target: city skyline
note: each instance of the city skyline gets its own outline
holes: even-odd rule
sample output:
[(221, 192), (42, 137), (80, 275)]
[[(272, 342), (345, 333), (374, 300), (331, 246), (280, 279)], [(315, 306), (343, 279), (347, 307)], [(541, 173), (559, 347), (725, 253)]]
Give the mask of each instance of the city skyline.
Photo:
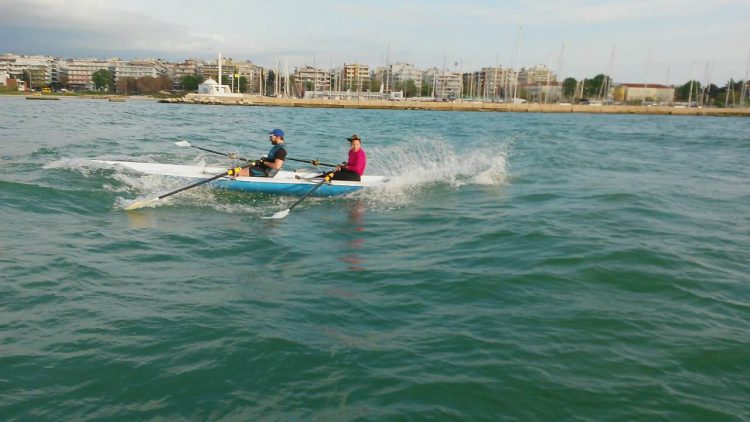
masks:
[(561, 79), (569, 76), (579, 79), (609, 72), (616, 81), (678, 84), (690, 79), (709, 80), (720, 86), (730, 79), (746, 79), (749, 46), (743, 17), (750, 15), (750, 2), (737, 0), (701, 2), (691, 0), (621, 1), (596, 2), (573, 0), (562, 3), (543, 0), (515, 2), (500, 6), (488, 1), (453, 2), (443, 1), (398, 3), (384, 0), (357, 4), (334, 1), (311, 3), (295, 1), (263, 2), (216, 1), (212, 8), (198, 2), (169, 0), (156, 1), (132, 0), (126, 4), (111, 5), (89, 0), (29, 0), (21, 7), (7, 0), (0, 0), (0, 52), (76, 57), (119, 57), (126, 59), (150, 57), (179, 62), (189, 56), (214, 61), (219, 52), (236, 60), (250, 60), (265, 67), (274, 67), (276, 60), (287, 60), (290, 68), (311, 65), (328, 69), (346, 62), (364, 63), (374, 67), (401, 61), (423, 68), (437, 67), (462, 72), (493, 66), (517, 68), (541, 65), (550, 67)]

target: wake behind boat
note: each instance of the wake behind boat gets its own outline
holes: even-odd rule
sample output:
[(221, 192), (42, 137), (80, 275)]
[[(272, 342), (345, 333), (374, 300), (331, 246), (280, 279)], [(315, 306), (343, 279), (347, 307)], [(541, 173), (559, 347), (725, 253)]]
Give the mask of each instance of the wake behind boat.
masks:
[[(266, 177), (222, 177), (212, 181), (210, 185), (217, 188), (235, 191), (267, 193), (298, 196), (309, 194), (324, 197), (342, 195), (381, 185), (387, 181), (386, 176), (364, 175), (361, 181), (327, 181), (311, 193), (311, 188), (320, 183), (322, 179), (317, 177), (323, 172), (297, 171), (288, 171), (280, 170), (274, 178)], [(121, 166), (143, 174), (170, 176), (194, 180), (203, 179), (216, 174), (226, 173), (227, 169), (223, 167), (198, 166), (124, 161), (100, 160), (92, 160), (93, 162), (115, 166)]]

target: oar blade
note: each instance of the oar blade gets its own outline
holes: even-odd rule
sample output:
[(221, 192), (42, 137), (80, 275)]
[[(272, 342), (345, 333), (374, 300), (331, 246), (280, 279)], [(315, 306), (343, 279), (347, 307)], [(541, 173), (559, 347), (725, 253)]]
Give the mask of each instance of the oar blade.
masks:
[(135, 210), (148, 206), (150, 204), (159, 200), (159, 198), (150, 198), (152, 199), (142, 200), (134, 200), (131, 204), (124, 208), (124, 210), (128, 211)]
[(282, 219), (289, 215), (291, 209), (288, 208), (286, 209), (275, 213), (271, 216), (267, 217), (261, 217), (264, 219)]
[(182, 147), (191, 147), (192, 145), (187, 141), (182, 140), (182, 141), (175, 142), (175, 145)]

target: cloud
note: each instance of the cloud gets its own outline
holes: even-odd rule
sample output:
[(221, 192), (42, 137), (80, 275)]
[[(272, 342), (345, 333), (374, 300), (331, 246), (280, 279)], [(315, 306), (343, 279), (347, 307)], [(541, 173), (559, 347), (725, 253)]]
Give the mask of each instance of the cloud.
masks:
[[(0, 0), (0, 52), (88, 57), (155, 57), (177, 61), (187, 57), (214, 58), (220, 50), (227, 57), (250, 60), (268, 67), (287, 58), (290, 68), (305, 64), (329, 67), (355, 61), (373, 66), (384, 65), (390, 44), (389, 62), (406, 61), (423, 68), (459, 62), (464, 70), (494, 65), (515, 66), (519, 44), (521, 65), (550, 64), (556, 69), (562, 42), (566, 47), (562, 60), (564, 76), (588, 76), (608, 70), (612, 45), (617, 46), (613, 76), (637, 82), (645, 73), (647, 52), (652, 49), (651, 66), (672, 66), (672, 72), (690, 68), (689, 63), (716, 59), (718, 75), (739, 74), (745, 65), (749, 44), (737, 34), (745, 34), (750, 5), (746, 0), (522, 0), (468, 0), (464, 2), (433, 0), (346, 2), (342, 0), (322, 0), (314, 6), (295, 0), (276, 2), (225, 0), (203, 4), (193, 1), (130, 0), (121, 4), (96, 0), (27, 0), (21, 3)], [(206, 10), (221, 16), (206, 19)]]
[[(161, 21), (145, 14), (107, 6), (101, 2), (88, 0), (74, 1), (30, 0), (21, 5), (8, 2), (0, 2), (0, 26), (4, 27), (6, 35), (0, 43), (0, 48), (19, 50), (30, 48), (38, 49), (43, 41), (49, 49), (109, 51), (113, 54), (147, 51), (174, 54), (189, 54), (199, 51), (204, 51), (224, 41), (224, 37), (218, 34), (202, 33), (181, 25)], [(14, 31), (20, 36), (8, 38)]]

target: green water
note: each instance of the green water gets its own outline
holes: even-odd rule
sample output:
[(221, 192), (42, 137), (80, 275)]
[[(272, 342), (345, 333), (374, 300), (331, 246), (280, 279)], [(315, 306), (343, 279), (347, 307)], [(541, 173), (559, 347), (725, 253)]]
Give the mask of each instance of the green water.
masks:
[[(51, 103), (0, 97), (0, 420), (519, 420), (748, 420), (750, 415), (750, 125), (749, 119), (355, 110), (168, 105), (142, 101), (121, 103), (68, 99)], [(204, 147), (256, 157), (268, 151), (267, 131), (275, 126), (285, 129), (290, 156), (338, 163), (346, 158), (348, 135), (360, 133), (369, 159), (368, 172), (392, 177), (386, 188), (342, 198), (310, 198), (280, 222), (261, 219), (287, 207), (295, 198), (194, 189), (137, 212), (122, 211), (123, 203), (178, 188), (186, 182), (93, 165), (88, 159), (122, 159), (171, 163), (230, 165), (220, 157), (173, 145), (181, 138)]]

